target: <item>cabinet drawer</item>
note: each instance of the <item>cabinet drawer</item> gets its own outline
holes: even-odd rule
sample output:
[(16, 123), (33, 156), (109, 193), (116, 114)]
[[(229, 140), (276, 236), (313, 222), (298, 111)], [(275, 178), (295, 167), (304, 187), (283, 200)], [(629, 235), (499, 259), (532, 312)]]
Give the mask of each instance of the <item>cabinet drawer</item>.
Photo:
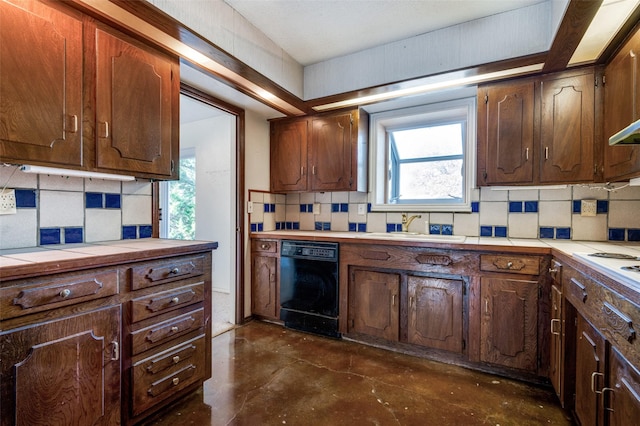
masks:
[(204, 327), (204, 309), (201, 308), (182, 315), (154, 324), (131, 333), (132, 339), (132, 351), (134, 355), (141, 353), (147, 350)]
[(133, 415), (139, 414), (183, 388), (188, 386), (204, 377), (205, 370), (205, 335), (201, 335), (196, 338), (180, 344), (170, 349), (137, 362), (132, 367), (132, 405)]
[(203, 262), (204, 258), (202, 255), (197, 257), (170, 259), (136, 266), (130, 269), (131, 277), (131, 289), (136, 290), (191, 277), (199, 276), (204, 273)]
[(482, 271), (497, 272), (506, 272), (514, 274), (533, 275), (538, 275), (540, 270), (540, 257), (534, 256), (526, 256), (516, 255), (512, 256), (506, 255), (485, 255), (480, 255), (480, 267)]
[(200, 283), (182, 287), (137, 298), (131, 300), (131, 318), (132, 322), (136, 322), (148, 318), (185, 306), (204, 300), (204, 283)]
[(5, 319), (79, 303), (117, 294), (119, 290), (118, 270), (108, 270), (78, 275), (64, 276), (57, 278), (49, 278), (35, 282), (31, 281), (26, 284), (0, 288), (0, 318)]
[(278, 252), (278, 241), (272, 240), (252, 240), (252, 252), (270, 253), (274, 253), (274, 254)]

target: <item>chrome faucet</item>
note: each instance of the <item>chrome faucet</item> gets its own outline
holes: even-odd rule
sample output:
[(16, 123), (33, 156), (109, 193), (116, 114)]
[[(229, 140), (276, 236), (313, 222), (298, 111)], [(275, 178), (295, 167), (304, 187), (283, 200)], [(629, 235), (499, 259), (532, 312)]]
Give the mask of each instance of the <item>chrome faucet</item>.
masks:
[(408, 232), (408, 229), (412, 221), (417, 218), (421, 218), (421, 215), (415, 215), (408, 217), (406, 213), (402, 213), (402, 223), (401, 221), (402, 227), (402, 232)]

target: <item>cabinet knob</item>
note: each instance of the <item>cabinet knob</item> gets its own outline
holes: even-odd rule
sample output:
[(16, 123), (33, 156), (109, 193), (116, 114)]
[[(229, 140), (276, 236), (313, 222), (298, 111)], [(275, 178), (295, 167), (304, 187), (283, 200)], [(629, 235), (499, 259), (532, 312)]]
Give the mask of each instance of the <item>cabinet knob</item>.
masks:
[(558, 272), (558, 269), (556, 268), (549, 268), (548, 271), (550, 274), (554, 274)]
[(264, 250), (268, 249), (269, 247), (269, 245), (264, 243), (262, 244), (261, 244), (260, 248)]
[(513, 267), (513, 263), (512, 261), (508, 261), (506, 265), (509, 269)]
[(178, 377), (176, 377), (172, 379), (172, 382), (174, 386), (179, 384), (180, 380)]
[(176, 326), (172, 326), (170, 329), (171, 332), (176, 332), (178, 331), (178, 327)]
[(174, 356), (172, 359), (175, 365), (176, 364), (180, 362), (180, 356)]
[(67, 289), (63, 289), (59, 294), (60, 297), (62, 298), (66, 298), (70, 296), (71, 294), (71, 290)]
[(177, 297), (175, 297), (171, 299), (171, 303), (176, 304), (179, 302), (179, 298)]
[(169, 274), (175, 275), (179, 273), (180, 271), (180, 269), (176, 267), (172, 269), (169, 272)]

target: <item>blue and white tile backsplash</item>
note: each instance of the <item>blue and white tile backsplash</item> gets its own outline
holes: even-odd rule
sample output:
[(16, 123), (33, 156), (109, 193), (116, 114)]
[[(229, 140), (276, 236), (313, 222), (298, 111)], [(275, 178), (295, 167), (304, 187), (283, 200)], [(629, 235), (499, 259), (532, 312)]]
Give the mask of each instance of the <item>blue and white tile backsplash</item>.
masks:
[(86, 243), (136, 238), (151, 238), (152, 226), (152, 214), (151, 183), (145, 180), (128, 182), (47, 175), (26, 174), (15, 170), (14, 166), (0, 167), (0, 186), (15, 189), (17, 214), (11, 215), (0, 215), (0, 249), (31, 247), (41, 245)]
[[(409, 213), (422, 215), (410, 224), (409, 231), (434, 234), (476, 236), (499, 238), (532, 238), (566, 240), (625, 241), (640, 241), (640, 187), (630, 187), (622, 183), (605, 189), (602, 185), (578, 185), (557, 189), (526, 189), (510, 188), (503, 190), (484, 188), (472, 190), (471, 213)], [(250, 201), (254, 201), (254, 213), (250, 215), (251, 231), (296, 229), (307, 230), (357, 232), (401, 232), (401, 213), (388, 213), (372, 212), (367, 193), (342, 192), (279, 194), (273, 194), (261, 191), (249, 191)], [(581, 203), (583, 199), (596, 200), (597, 212), (595, 217), (581, 217)], [(366, 214), (358, 214), (358, 207), (364, 205)], [(319, 213), (314, 215), (314, 205), (319, 205)]]

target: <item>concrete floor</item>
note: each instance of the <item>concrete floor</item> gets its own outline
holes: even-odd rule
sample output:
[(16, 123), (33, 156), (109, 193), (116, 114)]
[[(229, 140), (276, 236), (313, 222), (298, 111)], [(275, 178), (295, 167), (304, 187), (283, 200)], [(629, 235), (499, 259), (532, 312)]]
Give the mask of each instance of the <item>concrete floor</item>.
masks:
[(507, 379), (341, 340), (333, 340), (285, 329), (276, 325), (254, 321), (213, 338), (213, 378), (206, 382), (203, 389), (180, 401), (148, 424), (153, 425), (401, 425), (571, 425), (572, 421), (561, 408), (553, 391)]

